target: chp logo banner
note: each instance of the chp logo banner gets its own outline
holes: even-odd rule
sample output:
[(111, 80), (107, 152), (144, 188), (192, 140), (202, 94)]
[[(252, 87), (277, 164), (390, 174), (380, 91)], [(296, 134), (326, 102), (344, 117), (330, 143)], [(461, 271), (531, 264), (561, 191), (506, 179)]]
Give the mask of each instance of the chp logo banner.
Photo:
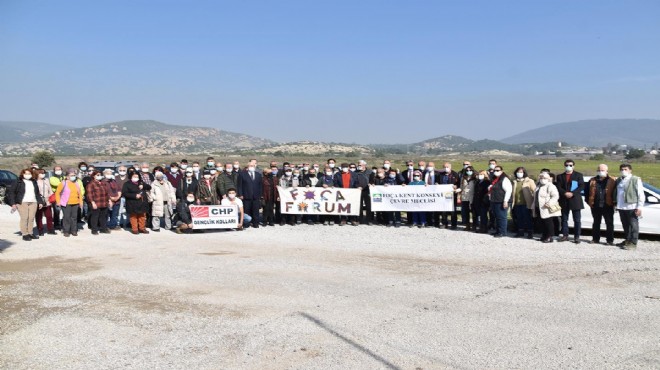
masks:
[(190, 210), (193, 224), (193, 229), (221, 229), (238, 228), (238, 208), (234, 206), (205, 205), (207, 206), (190, 206)]
[(419, 185), (405, 186), (396, 185), (392, 186), (370, 186), (371, 204), (371, 208), (372, 212), (393, 211), (426, 212), (449, 212), (454, 211), (454, 192), (453, 185), (431, 185), (425, 186)]
[(286, 214), (317, 215), (331, 215), (354, 216), (359, 214), (361, 195), (361, 189), (302, 187), (294, 187), (286, 188), (278, 186), (280, 199), (281, 213)]

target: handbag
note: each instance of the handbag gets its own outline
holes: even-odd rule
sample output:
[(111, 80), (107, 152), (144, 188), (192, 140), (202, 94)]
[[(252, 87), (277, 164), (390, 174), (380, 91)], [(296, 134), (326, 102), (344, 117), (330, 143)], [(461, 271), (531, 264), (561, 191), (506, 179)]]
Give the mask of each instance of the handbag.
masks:
[(56, 196), (54, 193), (50, 195), (48, 199), (48, 203), (51, 204), (55, 203), (56, 201)]
[(549, 213), (554, 213), (558, 212), (562, 210), (561, 206), (558, 203), (553, 205), (549, 207), (548, 206), (548, 210), (551, 212)]

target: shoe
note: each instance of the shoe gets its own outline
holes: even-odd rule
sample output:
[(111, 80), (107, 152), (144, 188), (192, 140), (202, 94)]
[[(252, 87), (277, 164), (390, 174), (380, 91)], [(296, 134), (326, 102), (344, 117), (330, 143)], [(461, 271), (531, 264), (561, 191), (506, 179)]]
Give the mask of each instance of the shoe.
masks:
[(314, 222), (310, 220), (310, 221), (307, 222), (308, 225), (314, 225)]
[(622, 241), (621, 243), (617, 243), (616, 246), (622, 248), (626, 245), (627, 241)]
[(102, 230), (99, 232), (105, 234), (109, 234), (111, 233), (110, 230), (106, 229)]
[(398, 222), (396, 223), (395, 224), (395, 228), (399, 228), (401, 225), (401, 224), (402, 223)]
[(581, 240), (576, 238), (575, 240), (574, 238), (574, 243), (576, 244), (580, 244), (581, 242)]
[(533, 239), (534, 235), (533, 237), (533, 232), (529, 232), (527, 235), (527, 239)]
[(69, 236), (70, 238), (70, 234), (66, 233), (64, 233), (63, 236), (68, 238)]
[(524, 233), (522, 232), (518, 232), (515, 237), (517, 238), (521, 238), (524, 237)]
[(423, 223), (419, 225), (418, 228), (424, 228), (427, 226)]
[(152, 229), (153, 232), (160, 232), (160, 229)]
[(47, 234), (52, 235), (57, 235), (57, 234), (53, 229), (52, 231), (48, 231)]
[(340, 223), (340, 226), (342, 226), (346, 225), (347, 221), (346, 223), (346, 220), (342, 220)]
[(137, 235), (141, 232), (137, 231), (131, 230), (131, 233), (135, 235)]
[(614, 246), (614, 242), (612, 241), (605, 243), (609, 246)]
[(149, 231), (145, 229), (143, 230), (138, 231), (143, 234), (149, 234)]
[(253, 223), (252, 228), (256, 228), (254, 229), (259, 228), (259, 224), (254, 224)]
[(558, 241), (559, 242), (564, 242), (569, 240), (569, 237), (567, 236), (563, 236), (559, 238)]
[(40, 238), (38, 237), (40, 236), (33, 235), (29, 235), (30, 238), (35, 240)]
[(625, 250), (635, 250), (637, 246), (635, 243), (629, 242), (622, 248)]
[(496, 238), (502, 238), (503, 236), (504, 235), (497, 233), (499, 234), (494, 234), (493, 237)]
[(323, 225), (326, 226), (330, 225), (329, 224), (329, 222), (328, 221), (324, 221)]
[(41, 231), (37, 234), (40, 236), (44, 236), (44, 232), (42, 231)]
[(273, 222), (271, 222), (267, 225), (271, 226), (275, 226), (275, 223)]
[(111, 230), (114, 230), (119, 231), (123, 229), (119, 226), (116, 227)]
[(77, 233), (72, 233), (71, 235), (75, 237), (79, 236), (78, 235)]
[(32, 241), (32, 238), (28, 235), (23, 235), (22, 239), (25, 241)]
[(414, 224), (410, 224), (409, 227), (411, 228), (413, 228), (419, 225), (412, 223)]
[(393, 225), (392, 221), (391, 223), (390, 221), (387, 225), (387, 227), (392, 227)]
[(542, 243), (551, 243), (553, 242), (553, 238), (551, 236), (550, 238), (544, 239), (541, 240)]
[(94, 235), (99, 235), (99, 232), (97, 231), (92, 231), (91, 234)]
[(595, 240), (592, 240), (587, 243), (591, 244), (600, 244), (599, 241)]

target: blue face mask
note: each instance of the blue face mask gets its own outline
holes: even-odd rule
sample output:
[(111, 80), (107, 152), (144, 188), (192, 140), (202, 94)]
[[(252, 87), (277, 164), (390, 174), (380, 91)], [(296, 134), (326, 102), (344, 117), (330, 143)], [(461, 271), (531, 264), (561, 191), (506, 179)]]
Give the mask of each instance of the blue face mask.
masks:
[(277, 175), (278, 171), (277, 169), (273, 169), (272, 171), (272, 175), (275, 176)]
[(472, 176), (473, 172), (474, 171), (466, 171), (466, 173), (468, 176)]

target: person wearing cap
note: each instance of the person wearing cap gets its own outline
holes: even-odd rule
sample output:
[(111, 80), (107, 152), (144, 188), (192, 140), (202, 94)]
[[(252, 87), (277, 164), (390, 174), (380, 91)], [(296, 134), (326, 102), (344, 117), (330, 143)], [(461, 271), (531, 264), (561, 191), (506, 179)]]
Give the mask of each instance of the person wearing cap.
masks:
[(62, 232), (64, 237), (77, 236), (77, 217), (79, 209), (83, 207), (83, 199), (84, 189), (75, 169), (72, 168), (68, 169), (66, 179), (60, 182), (55, 192), (56, 198), (56, 204), (60, 207), (62, 214)]
[[(422, 228), (426, 226), (426, 212), (410, 212), (409, 215), (412, 221), (409, 227), (417, 227)], [(424, 180), (422, 180), (422, 172), (418, 170), (414, 170), (413, 175), (413, 180), (407, 185), (416, 186), (424, 186), (426, 185)]]
[(219, 199), (217, 191), (216, 179), (212, 175), (210, 169), (203, 169), (202, 177), (199, 182), (195, 196), (199, 205), (219, 205)]
[(157, 173), (155, 176), (155, 180), (152, 184), (151, 194), (152, 200), (152, 230), (155, 232), (159, 232), (161, 227), (161, 223), (163, 223), (166, 230), (172, 229), (171, 217), (173, 213), (173, 209), (176, 203), (176, 192), (163, 173)]

